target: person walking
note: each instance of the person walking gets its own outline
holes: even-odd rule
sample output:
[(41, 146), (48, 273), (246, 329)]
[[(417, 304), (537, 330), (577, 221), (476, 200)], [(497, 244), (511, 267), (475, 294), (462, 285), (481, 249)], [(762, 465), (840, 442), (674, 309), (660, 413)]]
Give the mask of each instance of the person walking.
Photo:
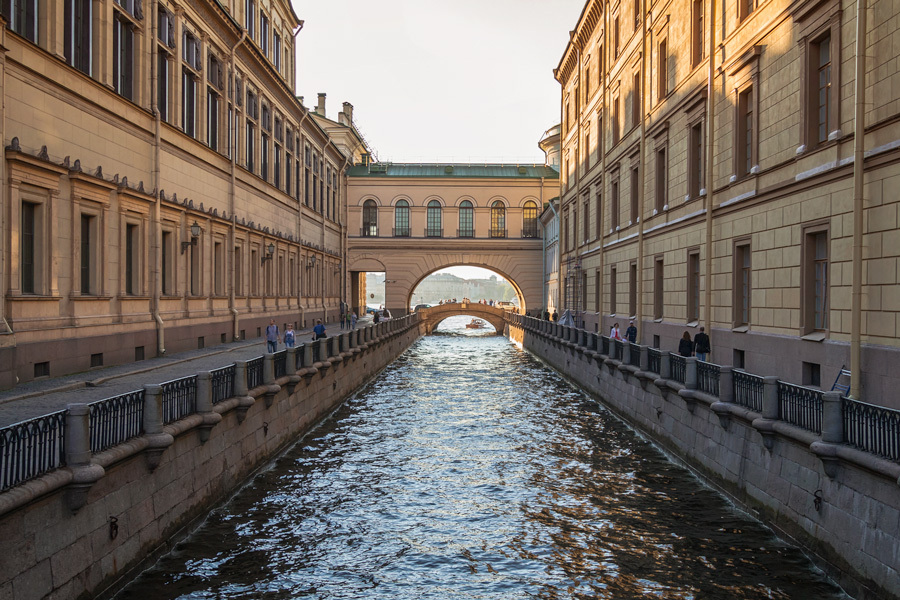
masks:
[(611, 329), (610, 334), (610, 339), (618, 340), (622, 340), (622, 339), (618, 323), (615, 323)]
[(314, 327), (313, 332), (313, 341), (327, 338), (326, 331), (321, 319), (318, 319)]
[(693, 352), (693, 343), (690, 336), (689, 332), (685, 331), (682, 338), (679, 343), (678, 354), (684, 357), (690, 357)]
[(346, 306), (345, 304), (342, 300), (340, 303), (340, 318), (339, 316), (340, 326), (341, 330), (343, 330), (345, 325), (345, 318), (346, 312), (345, 308)]
[(634, 320), (632, 319), (629, 326), (626, 330), (625, 335), (625, 339), (632, 343), (636, 343), (637, 335), (637, 329), (635, 326)]
[(700, 361), (707, 361), (708, 355), (711, 350), (709, 337), (705, 332), (705, 328), (701, 326), (698, 333), (694, 336), (693, 344), (696, 356)]
[(295, 347), (295, 335), (292, 323), (287, 325), (287, 330), (285, 331), (283, 340), (286, 348), (291, 348)]
[(266, 329), (267, 352), (274, 353), (277, 351), (277, 347), (279, 336), (279, 330), (274, 319), (271, 319), (269, 324)]
[(350, 320), (350, 326), (351, 330), (355, 330), (358, 318), (355, 312), (355, 311), (351, 313)]

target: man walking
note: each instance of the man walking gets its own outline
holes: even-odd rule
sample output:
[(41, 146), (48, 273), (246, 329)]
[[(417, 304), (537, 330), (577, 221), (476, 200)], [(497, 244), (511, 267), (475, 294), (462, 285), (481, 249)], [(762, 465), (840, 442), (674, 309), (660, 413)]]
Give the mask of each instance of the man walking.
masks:
[(699, 332), (695, 335), (693, 340), (695, 348), (694, 349), (697, 359), (701, 361), (707, 361), (708, 354), (710, 351), (710, 337), (706, 334), (703, 326), (701, 326)]
[(267, 352), (274, 353), (277, 351), (277, 347), (279, 336), (279, 331), (274, 319), (271, 319), (269, 324), (266, 329)]
[(637, 329), (635, 325), (633, 318), (630, 322), (629, 326), (626, 330), (625, 335), (626, 340), (632, 343), (636, 343), (637, 335)]

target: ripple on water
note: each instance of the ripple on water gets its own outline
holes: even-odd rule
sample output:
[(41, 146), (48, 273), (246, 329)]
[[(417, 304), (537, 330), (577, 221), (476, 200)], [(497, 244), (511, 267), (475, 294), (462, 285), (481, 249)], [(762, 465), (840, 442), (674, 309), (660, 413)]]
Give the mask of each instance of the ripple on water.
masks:
[(317, 598), (452, 599), (571, 598), (749, 599), (846, 598), (797, 550), (783, 543), (758, 524), (732, 509), (729, 504), (559, 377), (503, 338), (463, 328), (468, 318), (444, 321), (450, 333), (422, 339), (374, 381), (230, 501), (212, 513), (200, 529), (119, 594), (119, 598), (244, 599)]

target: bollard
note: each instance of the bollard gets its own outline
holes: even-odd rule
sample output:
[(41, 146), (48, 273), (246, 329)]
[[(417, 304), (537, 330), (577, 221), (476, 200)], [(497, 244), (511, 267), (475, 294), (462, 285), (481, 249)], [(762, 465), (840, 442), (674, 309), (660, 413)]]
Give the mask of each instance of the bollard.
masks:
[(696, 357), (686, 357), (685, 388), (691, 390), (696, 390), (698, 384), (697, 365), (697, 361)]
[(67, 405), (65, 420), (65, 464), (72, 474), (72, 481), (66, 486), (65, 499), (68, 508), (74, 514), (87, 503), (87, 494), (94, 483), (104, 476), (105, 472), (102, 466), (91, 463), (92, 456), (90, 434), (90, 410), (87, 404), (76, 403)]
[(152, 473), (160, 464), (162, 455), (166, 448), (174, 442), (173, 436), (163, 432), (163, 395), (162, 386), (157, 384), (144, 385), (144, 401), (143, 422), (144, 432), (148, 442), (145, 452), (148, 467)]

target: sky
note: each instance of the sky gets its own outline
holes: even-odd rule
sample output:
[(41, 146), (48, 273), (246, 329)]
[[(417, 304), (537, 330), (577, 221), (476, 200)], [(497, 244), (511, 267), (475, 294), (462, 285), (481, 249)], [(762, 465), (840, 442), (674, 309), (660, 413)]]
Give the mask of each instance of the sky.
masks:
[(585, 3), (580, 0), (292, 0), (297, 16), (306, 22), (297, 37), (298, 55), (297, 95), (304, 96), (306, 107), (315, 107), (319, 91), (327, 94), (327, 117), (335, 119), (345, 101), (354, 105), (354, 120), (380, 161), (407, 162), (480, 162), (543, 163), (544, 157), (537, 144), (545, 131), (560, 121), (560, 86), (552, 76)]

